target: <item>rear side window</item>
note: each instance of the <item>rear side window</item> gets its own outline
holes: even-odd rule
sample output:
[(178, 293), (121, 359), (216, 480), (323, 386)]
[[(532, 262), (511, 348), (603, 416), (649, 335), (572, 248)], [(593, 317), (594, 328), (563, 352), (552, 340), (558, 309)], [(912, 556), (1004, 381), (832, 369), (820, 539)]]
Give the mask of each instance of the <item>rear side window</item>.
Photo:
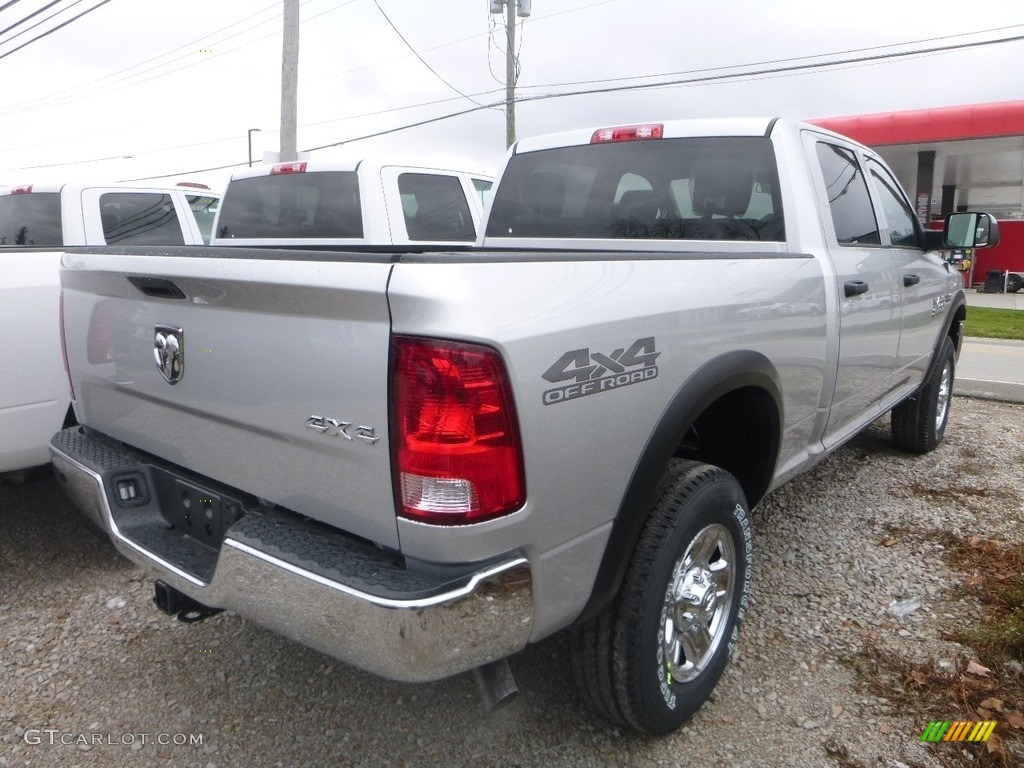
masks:
[(182, 229), (170, 194), (132, 192), (102, 193), (99, 203), (104, 239), (107, 244), (155, 245), (184, 245)]
[(209, 244), (213, 226), (220, 200), (216, 197), (192, 195), (186, 195), (186, 200), (196, 220), (204, 244)]
[(771, 141), (764, 137), (722, 137), (718, 138), (682, 138), (584, 145), (520, 154), (510, 159), (493, 201), (487, 227), (487, 237), (525, 237), (781, 241), (786, 238), (775, 156)]
[(837, 241), (844, 245), (880, 244), (879, 232), (865, 179), (854, 153), (846, 148), (820, 142), (815, 146), (823, 176)]
[(222, 201), (217, 238), (274, 238), (297, 239), (322, 238), (363, 238), (363, 228), (357, 176), (355, 172), (312, 172), (259, 176), (230, 181)]
[(27, 193), (0, 195), (0, 246), (63, 246), (60, 193)]
[(408, 236), (412, 241), (475, 241), (476, 234), (468, 203), (460, 180), (456, 177), (436, 174), (403, 173), (398, 176), (398, 185)]

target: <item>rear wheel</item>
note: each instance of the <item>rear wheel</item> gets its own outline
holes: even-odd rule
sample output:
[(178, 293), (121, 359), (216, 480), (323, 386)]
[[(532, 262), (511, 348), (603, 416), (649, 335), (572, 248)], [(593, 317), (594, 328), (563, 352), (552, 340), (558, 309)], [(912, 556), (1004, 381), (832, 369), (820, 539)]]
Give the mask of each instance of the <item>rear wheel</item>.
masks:
[(1024, 283), (1024, 278), (1018, 274), (1009, 274), (1007, 282), (1007, 291), (1011, 293), (1015, 293), (1019, 291)]
[(951, 338), (944, 337), (932, 372), (915, 395), (896, 406), (891, 412), (891, 432), (896, 445), (906, 450), (922, 454), (932, 451), (941, 443), (948, 420), (952, 397), (955, 371), (955, 350)]
[(673, 462), (659, 486), (656, 501), (633, 552), (619, 595), (601, 614), (575, 630), (573, 641), (573, 667), (590, 704), (608, 717), (650, 735), (668, 733), (688, 721), (710, 695), (726, 667), (748, 599), (752, 561), (749, 516), (743, 491), (732, 475), (716, 467), (689, 461)]

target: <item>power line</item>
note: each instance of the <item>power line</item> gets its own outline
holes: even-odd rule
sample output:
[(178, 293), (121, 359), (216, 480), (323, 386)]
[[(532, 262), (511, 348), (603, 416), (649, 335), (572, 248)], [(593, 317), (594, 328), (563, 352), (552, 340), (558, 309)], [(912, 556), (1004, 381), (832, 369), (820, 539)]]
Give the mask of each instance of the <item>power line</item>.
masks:
[[(84, 1), (85, 0), (75, 0), (71, 4), (57, 11), (29, 27), (13, 35), (6, 40), (0, 41), (0, 45), (6, 44), (42, 25)], [(26, 19), (19, 23), (23, 23)]]
[(377, 0), (373, 0), (374, 4), (387, 22), (405, 45), (425, 67), (448, 87), (463, 97), (475, 104), (479, 104), (453, 85), (428, 64), (423, 58), (401, 33), (382, 8)]
[[(194, 46), (201, 42), (278, 6), (279, 2), (275, 2), (270, 5), (252, 14), (222, 28), (183, 45), (147, 60), (82, 84), (12, 105), (4, 108), (6, 110), (14, 110), (34, 103), (48, 100), (65, 93), (72, 92), (117, 76), (187, 48), (192, 51)], [(271, 19), (263, 23), (269, 23)]]
[(0, 31), (0, 36), (23, 24), (34, 17), (44, 12), (53, 6), (58, 4), (64, 0), (52, 0), (50, 3), (24, 17), (20, 20)]
[[(856, 64), (878, 63), (899, 58), (906, 58), (980, 47), (1024, 40), (1023, 34), (992, 40), (968, 42), (945, 46), (937, 46), (918, 50), (904, 51), (780, 67), (761, 68), (745, 72), (729, 73), (651, 83), (611, 86), (607, 88), (593, 89), (520, 97), (515, 100), (521, 103), (590, 95), (705, 84), (718, 81), (738, 81), (772, 75), (801, 74), (831, 67), (839, 67)], [(406, 130), (459, 117), (503, 104), (503, 101), (474, 107), (395, 127), (302, 150), (306, 152), (318, 151)], [(176, 173), (123, 180), (128, 181), (168, 178), (173, 176), (207, 172), (242, 166), (243, 162), (215, 167), (196, 169)]]
[[(200, 65), (229, 54), (272, 37), (278, 36), (279, 32), (275, 31), (220, 53), (211, 55), (176, 68), (126, 85), (113, 88), (102, 93), (98, 93), (104, 86), (71, 98), (40, 104), (23, 110), (17, 105), (5, 108), (0, 115), (10, 114), (14, 112), (21, 113), (41, 109), (47, 109), (72, 103), (96, 96), (112, 93), (123, 88), (134, 87), (192, 67)], [(188, 57), (192, 53), (188, 53), (163, 64), (157, 65), (147, 70), (130, 75), (108, 85), (113, 85), (117, 82), (122, 82), (158, 69)], [(302, 21), (303, 24), (354, 3), (357, 0), (347, 0), (340, 4), (308, 18)], [(220, 42), (225, 42), (272, 21), (276, 18), (276, 16), (265, 21), (257, 23), (246, 29), (229, 36)], [(187, 47), (192, 44), (188, 44), (156, 58), (157, 59)], [(148, 62), (136, 65), (121, 71), (123, 72), (141, 66)], [(245, 21), (258, 15), (268, 9), (263, 10), (241, 21)], [(314, 0), (304, 0), (303, 6)], [(206, 36), (208, 38), (216, 34), (216, 32)], [(112, 77), (112, 75), (104, 77)], [(207, 38), (200, 38), (202, 40)]]
[(11, 1), (5, 3), (4, 5), (0, 6), (0, 12), (1, 12), (11, 6), (20, 1), (18, 0), (9, 0)]
[(108, 3), (112, 0), (102, 0), (98, 4), (41, 34), (29, 41), (5, 53), (0, 55), (1, 60), (50, 35), (88, 14), (89, 14)]

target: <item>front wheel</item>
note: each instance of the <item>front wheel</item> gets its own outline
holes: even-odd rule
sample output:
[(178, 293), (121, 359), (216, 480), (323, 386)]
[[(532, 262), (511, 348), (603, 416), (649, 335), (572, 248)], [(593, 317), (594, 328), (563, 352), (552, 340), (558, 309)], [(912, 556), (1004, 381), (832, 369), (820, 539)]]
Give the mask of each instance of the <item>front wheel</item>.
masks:
[(752, 561), (752, 541), (746, 499), (736, 479), (722, 469), (690, 461), (675, 461), (660, 483), (655, 503), (632, 554), (619, 595), (601, 614), (575, 630), (573, 668), (591, 704), (611, 719), (650, 734), (665, 734), (685, 723), (709, 697), (727, 665), (748, 600)]
[(945, 336), (940, 347), (934, 368), (917, 393), (891, 410), (891, 429), (893, 440), (898, 447), (921, 454), (934, 450), (942, 441), (947, 424), (951, 405), (955, 368), (955, 350), (951, 339)]
[(1007, 291), (1010, 293), (1015, 293), (1019, 291), (1024, 283), (1024, 278), (1018, 274), (1009, 274), (1007, 281)]

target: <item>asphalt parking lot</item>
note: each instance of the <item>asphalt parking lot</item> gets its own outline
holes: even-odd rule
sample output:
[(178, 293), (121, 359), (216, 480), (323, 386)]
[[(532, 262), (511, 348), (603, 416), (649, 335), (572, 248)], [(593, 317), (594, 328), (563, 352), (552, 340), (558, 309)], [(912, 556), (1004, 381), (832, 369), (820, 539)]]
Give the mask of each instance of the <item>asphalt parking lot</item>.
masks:
[[(854, 670), (866, 647), (881, 647), (915, 662), (953, 663), (974, 653), (943, 638), (953, 627), (971, 624), (979, 609), (961, 589), (965, 576), (950, 570), (931, 532), (1020, 541), (1024, 534), (1024, 406), (957, 397), (945, 443), (926, 457), (902, 455), (890, 446), (884, 418), (813, 470), (772, 494), (754, 515), (756, 564), (754, 599), (733, 664), (708, 705), (680, 733), (654, 740), (623, 732), (582, 708), (562, 637), (550, 638), (511, 659), (522, 694), (509, 708), (491, 717), (483, 716), (470, 674), (429, 685), (400, 685), (363, 674), (227, 613), (191, 626), (166, 618), (151, 605), (151, 582), (74, 513), (51, 476), (28, 485), (0, 487), (0, 766), (350, 766), (681, 766), (908, 766), (912, 768), (968, 764), (985, 745), (923, 745), (919, 738), (929, 719), (956, 719), (960, 712), (912, 711), (865, 687)], [(895, 617), (889, 606), (916, 599), (922, 607), (906, 617)]]

